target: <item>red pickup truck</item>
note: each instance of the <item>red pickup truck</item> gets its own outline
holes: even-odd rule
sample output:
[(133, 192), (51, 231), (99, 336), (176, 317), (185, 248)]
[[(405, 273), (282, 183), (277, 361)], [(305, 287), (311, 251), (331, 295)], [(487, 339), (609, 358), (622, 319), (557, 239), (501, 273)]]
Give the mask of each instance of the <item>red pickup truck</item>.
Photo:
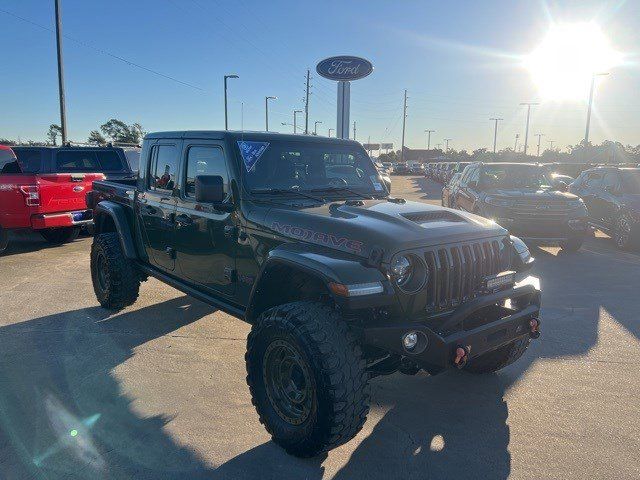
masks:
[(92, 211), (87, 209), (85, 198), (87, 191), (91, 189), (93, 181), (105, 179), (104, 173), (41, 173), (51, 169), (43, 169), (40, 162), (20, 161), (10, 147), (0, 145), (0, 253), (8, 247), (8, 230), (29, 229), (37, 231), (51, 244), (59, 244), (69, 242), (76, 238), (82, 225), (92, 223)]

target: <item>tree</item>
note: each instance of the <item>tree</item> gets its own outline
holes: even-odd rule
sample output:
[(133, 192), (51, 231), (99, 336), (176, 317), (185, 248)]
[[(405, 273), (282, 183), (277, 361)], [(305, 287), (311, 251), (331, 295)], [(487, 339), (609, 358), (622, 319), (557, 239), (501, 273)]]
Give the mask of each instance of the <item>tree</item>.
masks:
[(62, 136), (62, 129), (59, 125), (55, 124), (51, 124), (47, 133), (47, 138), (52, 145), (55, 146), (57, 145), (57, 141), (56, 141), (58, 136)]
[(140, 124), (136, 123), (129, 125), (122, 121), (117, 119), (111, 119), (104, 124), (100, 126), (100, 129), (105, 136), (109, 138), (112, 142), (119, 143), (124, 143), (139, 144), (144, 136), (145, 132)]
[(104, 136), (97, 130), (94, 130), (90, 132), (90, 133), (87, 140), (87, 143), (92, 144), (98, 144), (96, 145), (106, 144), (107, 142)]

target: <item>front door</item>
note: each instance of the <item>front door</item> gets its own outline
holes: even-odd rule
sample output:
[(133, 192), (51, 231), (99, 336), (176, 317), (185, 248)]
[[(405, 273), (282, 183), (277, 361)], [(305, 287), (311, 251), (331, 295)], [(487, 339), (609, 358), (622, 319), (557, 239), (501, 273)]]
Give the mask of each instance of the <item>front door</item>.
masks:
[(161, 143), (151, 147), (146, 178), (146, 190), (138, 196), (138, 203), (139, 213), (144, 232), (145, 243), (150, 262), (163, 270), (171, 271), (175, 269), (174, 220), (177, 203), (175, 193), (178, 179), (179, 147), (177, 143)]
[(176, 211), (176, 236), (177, 274), (186, 280), (197, 284), (215, 293), (231, 297), (235, 291), (236, 280), (235, 253), (237, 238), (235, 224), (237, 213), (226, 211), (215, 205), (197, 203), (195, 196), (195, 178), (199, 175), (218, 175), (223, 177), (226, 196), (225, 204), (231, 202), (229, 186), (229, 171), (226, 161), (223, 143), (204, 141), (185, 141), (183, 152), (183, 184)]

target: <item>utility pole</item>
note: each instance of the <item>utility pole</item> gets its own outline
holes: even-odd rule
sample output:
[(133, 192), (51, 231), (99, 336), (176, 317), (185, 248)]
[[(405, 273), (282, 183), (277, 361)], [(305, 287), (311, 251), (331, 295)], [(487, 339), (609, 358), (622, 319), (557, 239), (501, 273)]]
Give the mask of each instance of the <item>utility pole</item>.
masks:
[(328, 131), (328, 135), (329, 139), (331, 136), (331, 132), (336, 130), (333, 128), (329, 128)]
[(60, 117), (62, 144), (64, 145), (67, 141), (66, 105), (64, 81), (62, 34), (62, 25), (60, 0), (55, 0), (56, 35), (57, 49), (58, 80), (59, 88)]
[(545, 135), (543, 134), (539, 133), (534, 135), (538, 137), (537, 148), (537, 155), (539, 158), (540, 154), (541, 138), (541, 137)]
[(588, 108), (585, 136), (584, 140), (585, 146), (589, 143), (590, 126), (590, 121), (593, 101), (594, 95), (595, 82), (596, 76), (602, 76), (609, 75), (608, 71), (601, 73), (594, 73), (592, 76), (590, 90)]
[(403, 116), (402, 137), (401, 148), (400, 159), (401, 163), (404, 159), (405, 134), (406, 123), (407, 113), (406, 115), (407, 105), (407, 91), (405, 88), (404, 93)]
[(277, 97), (275, 96), (266, 96), (265, 99), (265, 127), (266, 127), (265, 131), (269, 132), (269, 120), (268, 105), (268, 101), (277, 99)]
[(524, 153), (525, 157), (527, 153), (528, 139), (528, 132), (529, 128), (530, 116), (531, 106), (538, 105), (539, 105), (539, 103), (533, 102), (524, 102), (520, 103), (520, 105), (527, 106), (527, 112), (526, 127), (525, 134)]
[(514, 153), (515, 152), (517, 152), (518, 142), (519, 138), (519, 134), (516, 134), (515, 137)]
[(308, 129), (309, 121), (309, 108), (310, 86), (310, 71), (311, 70), (307, 69), (306, 82), (305, 108), (305, 134), (309, 133)]
[(553, 144), (556, 142), (552, 140), (549, 140), (548, 142), (550, 146), (549, 148), (552, 152), (553, 150)]
[(441, 145), (443, 144), (439, 143), (437, 144), (436, 145), (436, 149), (441, 149)]
[(314, 128), (314, 135), (317, 135), (317, 128), (318, 124), (322, 124), (324, 122), (320, 121), (315, 121)]
[(425, 134), (426, 132), (428, 136), (427, 141), (427, 150), (430, 150), (430, 141), (431, 133), (437, 132), (434, 130), (425, 130)]
[(303, 111), (301, 110), (294, 110), (293, 113), (293, 124), (294, 134), (298, 133), (297, 132), (297, 113), (303, 113)]
[(493, 153), (496, 153), (497, 137), (498, 122), (504, 120), (503, 118), (490, 118), (490, 121), (494, 121), (495, 122), (494, 131), (493, 151)]
[(353, 135), (354, 135), (353, 139), (355, 142), (356, 138), (356, 121), (354, 121), (353, 124)]
[(225, 126), (225, 130), (228, 130), (228, 109), (227, 88), (227, 80), (230, 78), (239, 78), (238, 75), (233, 74), (231, 75), (225, 75), (224, 78), (224, 106)]
[(449, 141), (453, 139), (450, 138), (446, 138), (442, 139), (445, 141), (445, 152), (446, 154), (449, 150)]

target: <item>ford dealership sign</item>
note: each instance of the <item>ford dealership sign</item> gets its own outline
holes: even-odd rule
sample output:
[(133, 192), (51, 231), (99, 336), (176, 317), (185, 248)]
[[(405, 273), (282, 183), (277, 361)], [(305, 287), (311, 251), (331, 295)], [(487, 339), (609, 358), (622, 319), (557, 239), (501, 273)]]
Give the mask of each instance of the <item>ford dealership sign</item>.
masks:
[(331, 80), (340, 81), (350, 81), (360, 79), (365, 77), (372, 73), (373, 69), (373, 65), (367, 60), (363, 58), (351, 56), (335, 56), (323, 60), (318, 63), (316, 69), (317, 73), (323, 77)]

